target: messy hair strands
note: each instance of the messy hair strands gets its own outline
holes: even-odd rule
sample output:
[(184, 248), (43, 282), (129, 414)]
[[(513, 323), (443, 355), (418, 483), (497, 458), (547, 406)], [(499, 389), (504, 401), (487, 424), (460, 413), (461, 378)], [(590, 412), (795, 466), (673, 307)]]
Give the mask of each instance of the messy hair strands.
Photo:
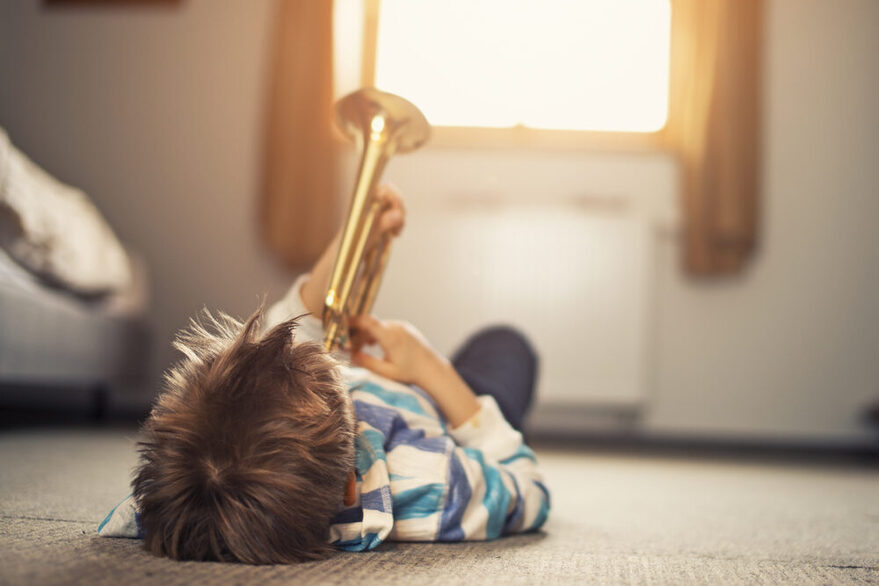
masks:
[(296, 320), (289, 320), (260, 337), (261, 308), (243, 324), (223, 313), (215, 317), (205, 311), (174, 343), (185, 357), (167, 373), (165, 388), (143, 430), (143, 439), (139, 442), (140, 464), (133, 485), (148, 551), (178, 559), (237, 561), (254, 564), (295, 562), (322, 557), (329, 551), (327, 543), (330, 520), (341, 500), (347, 476), (353, 465), (354, 420), (349, 399), (340, 384), (333, 362), (317, 344), (292, 344)]
[(206, 308), (202, 309), (199, 319), (189, 318), (189, 328), (179, 331), (173, 343), (174, 348), (183, 353), (188, 359), (199, 363), (214, 357), (220, 352), (225, 349), (238, 337), (243, 342), (253, 341), (254, 331), (260, 327), (262, 319), (262, 306), (244, 324), (236, 319), (223, 312), (218, 312), (216, 317)]
[[(174, 348), (183, 354), (184, 358), (175, 364), (165, 373), (163, 390), (167, 393), (179, 394), (192, 378), (199, 375), (201, 368), (210, 363), (217, 357), (236, 343), (242, 344), (252, 342), (261, 325), (263, 308), (261, 307), (244, 323), (223, 312), (218, 312), (215, 317), (207, 308), (202, 309), (198, 319), (190, 318), (188, 328), (179, 331), (172, 344)], [(289, 329), (292, 336), (294, 325)]]

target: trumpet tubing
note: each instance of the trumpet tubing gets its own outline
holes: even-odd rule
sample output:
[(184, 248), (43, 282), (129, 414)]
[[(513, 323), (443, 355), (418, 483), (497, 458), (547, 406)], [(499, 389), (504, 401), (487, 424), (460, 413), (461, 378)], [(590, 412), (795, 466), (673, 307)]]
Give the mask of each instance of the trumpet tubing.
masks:
[(323, 321), (325, 333), (324, 346), (327, 351), (333, 351), (348, 339), (348, 316), (369, 313), (375, 299), (390, 252), (390, 242), (386, 236), (373, 236), (382, 208), (375, 191), (385, 165), (392, 155), (412, 151), (423, 145), (429, 137), (430, 127), (423, 114), (413, 104), (398, 96), (371, 88), (365, 88), (341, 98), (336, 105), (336, 123), (361, 146), (362, 151), (353, 193), (324, 304)]

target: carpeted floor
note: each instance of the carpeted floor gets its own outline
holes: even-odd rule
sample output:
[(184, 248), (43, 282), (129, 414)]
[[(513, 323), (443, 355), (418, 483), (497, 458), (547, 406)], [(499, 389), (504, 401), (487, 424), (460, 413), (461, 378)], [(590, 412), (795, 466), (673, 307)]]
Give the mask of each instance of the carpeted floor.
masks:
[(98, 538), (95, 527), (111, 507), (128, 493), (129, 474), (134, 464), (133, 429), (28, 429), (0, 432), (0, 584), (189, 584), (193, 583), (402, 584), (510, 583), (529, 584), (585, 583), (704, 584), (727, 583), (779, 583), (802, 584), (879, 583), (879, 469), (855, 464), (764, 462), (734, 458), (711, 459), (549, 449), (537, 450), (553, 497), (553, 511), (544, 532), (485, 543), (439, 544), (387, 544), (368, 554), (339, 553), (329, 560), (295, 566), (256, 567), (210, 563), (178, 563), (152, 557), (140, 549), (138, 541)]

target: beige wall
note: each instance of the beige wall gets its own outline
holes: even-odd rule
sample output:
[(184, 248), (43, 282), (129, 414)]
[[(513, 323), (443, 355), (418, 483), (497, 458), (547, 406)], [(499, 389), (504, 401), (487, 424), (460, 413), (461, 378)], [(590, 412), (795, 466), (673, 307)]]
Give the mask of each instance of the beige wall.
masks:
[[(879, 116), (875, 104), (879, 103), (879, 3), (872, 0), (769, 0), (766, 79), (765, 220), (761, 254), (744, 277), (707, 283), (692, 283), (677, 271), (677, 242), (664, 238), (658, 247), (655, 327), (647, 384), (646, 429), (658, 433), (726, 434), (851, 441), (869, 437), (858, 418), (861, 407), (879, 394), (879, 236), (874, 226), (879, 216)], [(171, 361), (170, 336), (200, 306), (221, 307), (239, 315), (251, 310), (260, 292), (278, 295), (291, 277), (262, 249), (255, 223), (261, 133), (273, 0), (186, 0), (177, 8), (90, 8), (45, 10), (37, 0), (0, 3), (0, 122), (19, 146), (60, 178), (87, 189), (125, 240), (142, 252), (151, 266), (157, 371)]]
[(764, 223), (760, 255), (747, 276), (726, 282), (692, 284), (674, 270), (675, 245), (666, 242), (660, 258), (659, 313), (653, 400), (647, 423), (653, 429), (777, 435), (783, 437), (818, 436), (830, 439), (871, 438), (860, 418), (866, 402), (879, 399), (879, 92), (879, 3), (872, 0), (769, 0), (765, 77)]
[(80, 7), (47, 9), (38, 1), (0, 2), (0, 123), (22, 149), (57, 177), (87, 190), (123, 239), (146, 257), (151, 272), (152, 318), (155, 328), (155, 371), (160, 372), (176, 357), (169, 344), (173, 333), (204, 305), (243, 315), (256, 308), (258, 294), (279, 295), (289, 279), (261, 246), (256, 223), (261, 139), (273, 1), (185, 1), (177, 7)]

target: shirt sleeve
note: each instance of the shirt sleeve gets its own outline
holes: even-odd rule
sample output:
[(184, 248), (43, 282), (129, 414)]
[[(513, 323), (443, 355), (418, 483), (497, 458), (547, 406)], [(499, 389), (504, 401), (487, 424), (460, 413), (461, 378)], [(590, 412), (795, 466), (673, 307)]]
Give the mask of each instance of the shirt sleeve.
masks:
[(440, 540), (471, 540), (492, 539), (504, 534), (532, 531), (541, 527), (547, 519), (550, 507), (549, 493), (538, 470), (535, 454), (523, 442), (522, 436), (504, 418), (494, 399), (489, 396), (479, 396), (480, 410), (465, 423), (448, 431), (457, 444), (450, 460), (448, 497), (441, 521)]
[(263, 330), (266, 331), (287, 320), (298, 317), (298, 325), (296, 329), (294, 339), (296, 343), (309, 342), (323, 343), (323, 328), (322, 321), (317, 317), (309, 313), (304, 304), (301, 297), (301, 289), (310, 277), (310, 272), (299, 276), (282, 299), (271, 305), (265, 315)]

